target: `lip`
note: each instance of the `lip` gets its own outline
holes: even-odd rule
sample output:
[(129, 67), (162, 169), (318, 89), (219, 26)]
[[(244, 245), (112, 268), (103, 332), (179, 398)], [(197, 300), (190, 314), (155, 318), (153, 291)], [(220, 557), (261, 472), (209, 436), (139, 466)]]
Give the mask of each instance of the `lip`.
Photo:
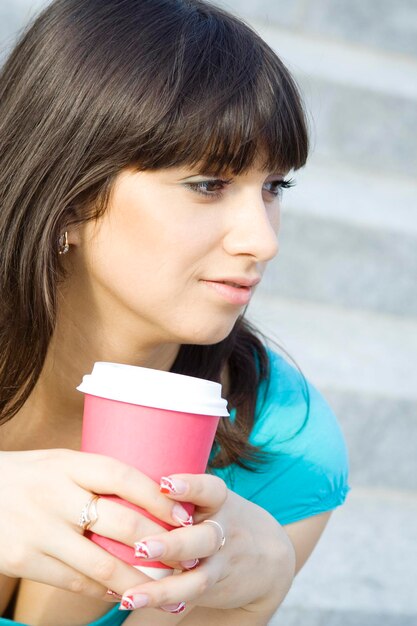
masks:
[[(254, 279), (240, 278), (236, 277), (218, 280), (203, 280), (202, 282), (224, 300), (230, 304), (237, 306), (246, 306), (250, 302), (252, 295), (252, 288), (261, 281), (259, 278)], [(234, 283), (239, 286), (234, 286), (229, 284), (225, 284), (225, 280), (229, 283)]]
[(253, 278), (243, 277), (229, 277), (221, 278), (205, 279), (210, 282), (223, 283), (233, 283), (238, 285), (242, 287), (247, 287), (251, 288), (257, 285), (262, 279), (258, 276)]

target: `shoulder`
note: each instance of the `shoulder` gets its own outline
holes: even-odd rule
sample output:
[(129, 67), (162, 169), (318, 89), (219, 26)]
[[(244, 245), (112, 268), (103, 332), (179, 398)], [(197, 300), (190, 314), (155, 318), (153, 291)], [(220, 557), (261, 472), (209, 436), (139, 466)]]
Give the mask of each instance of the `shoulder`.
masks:
[(258, 444), (265, 444), (270, 450), (285, 453), (291, 452), (299, 454), (304, 453), (311, 459), (315, 457), (321, 458), (324, 463), (334, 463), (333, 457), (342, 453), (345, 460), (346, 445), (337, 419), (331, 407), (322, 394), (306, 379), (304, 375), (283, 357), (275, 352), (268, 350), (270, 368), (268, 380), (262, 381), (259, 387), (256, 409), (256, 418), (252, 436)]
[(320, 392), (288, 361), (272, 350), (268, 350), (270, 368), (269, 377), (259, 385), (254, 426), (250, 436), (251, 443), (262, 448), (268, 455), (267, 460), (253, 472), (239, 467), (230, 468), (225, 474), (233, 483), (231, 488), (267, 510), (282, 524), (287, 524), (331, 510), (343, 503), (349, 490), (348, 481), (348, 457), (346, 444), (335, 414)]

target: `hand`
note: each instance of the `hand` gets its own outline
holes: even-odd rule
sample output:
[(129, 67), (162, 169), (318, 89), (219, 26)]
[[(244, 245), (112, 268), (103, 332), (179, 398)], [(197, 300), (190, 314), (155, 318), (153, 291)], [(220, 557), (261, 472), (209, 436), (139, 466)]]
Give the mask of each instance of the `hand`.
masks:
[[(82, 508), (90, 499), (92, 494), (115, 494), (147, 510), (157, 518), (174, 526), (182, 526), (173, 507), (181, 507), (159, 491), (159, 485), (140, 472), (116, 460), (103, 456), (67, 450), (47, 450), (0, 453), (0, 500), (2, 514), (0, 518), (0, 573), (8, 577), (28, 579), (111, 602), (116, 600), (107, 594), (108, 589), (122, 589), (148, 581), (148, 577), (105, 551), (84, 536), (78, 522)], [(163, 527), (127, 507), (102, 498), (98, 502), (99, 519), (94, 526), (94, 532), (121, 542), (133, 547), (137, 539), (150, 533), (168, 533)]]
[[(248, 611), (275, 610), (283, 600), (290, 587), (294, 576), (295, 560), (294, 549), (285, 532), (272, 516), (263, 509), (227, 489), (225, 483), (217, 477), (208, 475), (177, 475), (169, 477), (186, 488), (184, 493), (168, 495), (173, 499), (193, 502), (196, 506), (193, 526), (173, 530), (169, 533), (147, 535), (142, 538), (142, 546), (159, 550), (158, 561), (180, 561), (184, 568), (184, 562), (199, 558), (199, 563), (192, 569), (158, 581), (149, 582), (129, 588), (124, 592), (122, 604), (123, 608), (159, 607), (174, 613), (183, 612), (185, 603), (191, 601), (194, 606), (219, 609), (231, 609), (245, 607)], [(221, 535), (220, 529), (214, 524), (202, 522), (208, 519), (216, 520), (223, 529), (226, 539), (224, 547), (219, 550)]]

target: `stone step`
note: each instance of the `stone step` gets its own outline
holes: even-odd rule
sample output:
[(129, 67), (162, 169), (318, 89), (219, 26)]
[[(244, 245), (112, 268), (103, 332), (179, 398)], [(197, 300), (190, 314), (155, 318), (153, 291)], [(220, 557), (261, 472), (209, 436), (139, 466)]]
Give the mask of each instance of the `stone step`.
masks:
[(280, 344), (297, 360), (308, 378), (319, 387), (341, 392), (353, 392), (389, 399), (417, 402), (417, 319), (379, 314), (298, 300), (269, 296), (261, 283), (248, 309), (248, 317), (256, 322), (267, 335)]
[[(329, 161), (348, 166), (353, 165), (377, 173), (384, 171), (387, 176), (395, 173), (414, 177), (417, 170), (417, 148), (414, 137), (417, 119), (417, 58), (390, 53), (385, 49), (376, 50), (347, 44), (343, 39), (326, 38), (306, 28), (291, 28), (291, 12), (295, 20), (299, 10), (294, 2), (287, 12), (273, 2), (249, 3), (236, 0), (225, 4), (238, 14), (245, 15), (260, 34), (276, 51), (294, 74), (299, 82), (312, 118), (314, 152)], [(332, 9), (327, 7), (330, 14)]]
[[(360, 88), (382, 94), (394, 95), (401, 98), (417, 99), (417, 87), (415, 79), (417, 56), (404, 56), (390, 52), (389, 42), (384, 41), (384, 47), (378, 50), (371, 47), (351, 45), (341, 38), (318, 36), (312, 29), (294, 29), (285, 23), (285, 19), (292, 11), (285, 13), (277, 10), (278, 6), (274, 3), (275, 11), (263, 12), (259, 3), (253, 3), (249, 0), (252, 12), (244, 10), (245, 2), (241, 0), (227, 1), (228, 8), (232, 5), (235, 14), (248, 17), (248, 21), (277, 52), (289, 66), (291, 70), (306, 78), (311, 77), (319, 78), (327, 82)], [(290, 0), (286, 0), (293, 6), (296, 4)]]
[(283, 204), (283, 214), (290, 213), (305, 214), (324, 219), (334, 220), (339, 222), (372, 230), (387, 232), (396, 238), (400, 235), (411, 235), (417, 237), (417, 180), (398, 175), (387, 177), (378, 173), (373, 175), (358, 168), (350, 167), (339, 167), (332, 161), (321, 159), (313, 153), (306, 167), (294, 173), (293, 177), (297, 184), (292, 188), (284, 193)]
[(276, 51), (292, 72), (299, 83), (310, 119), (313, 153), (329, 162), (350, 167), (360, 168), (364, 171), (389, 177), (395, 174), (413, 179), (417, 170), (417, 149), (413, 140), (417, 117), (417, 80), (417, 62), (387, 59), (381, 54), (354, 53), (337, 44), (329, 45), (325, 42), (312, 42), (304, 37), (285, 34), (270, 27), (257, 28), (261, 35)]
[(295, 579), (293, 586), (283, 604), (270, 622), (270, 626), (376, 626), (381, 624), (392, 626), (409, 626), (417, 624), (417, 596), (415, 592), (415, 581), (417, 577), (417, 493), (407, 493), (361, 489), (357, 488), (351, 491), (344, 506), (335, 510), (318, 545), (307, 563)]
[(368, 612), (352, 610), (346, 611), (337, 610), (311, 609), (282, 607), (269, 623), (269, 626), (382, 626), (416, 626), (416, 615), (409, 615), (403, 614), (395, 615), (378, 612)]
[(269, 626), (382, 626), (416, 626), (416, 616), (403, 614), (397, 615), (392, 615), (388, 613), (370, 613), (367, 611), (348, 611), (317, 609), (310, 609), (286, 607), (282, 607), (279, 613), (269, 622)]
[(389, 398), (382, 396), (363, 394), (351, 391), (343, 393), (320, 387), (322, 392), (337, 416), (347, 442), (350, 460), (350, 475), (352, 484), (367, 487), (413, 490), (417, 491), (417, 401)]
[(281, 0), (279, 4), (272, 0), (259, 0), (255, 3), (251, 0), (227, 0), (221, 4), (253, 21), (260, 21), (287, 29), (296, 33), (308, 34), (317, 38), (324, 38), (330, 43), (335, 40), (344, 42), (349, 46), (384, 52), (389, 51), (398, 57), (409, 56), (417, 58), (417, 6), (414, 0), (400, 0), (394, 3), (389, 0), (381, 0), (377, 3), (352, 0), (348, 3), (343, 0)]
[[(264, 279), (264, 288), (267, 293), (290, 298), (297, 298), (391, 314), (413, 316), (417, 315), (417, 291), (415, 287), (417, 272), (417, 215), (409, 215), (409, 221), (404, 220), (402, 232), (361, 224), (359, 216), (346, 221), (341, 213), (337, 216), (338, 204), (345, 211), (350, 198), (353, 214), (357, 209), (359, 214), (362, 200), (357, 201), (359, 206), (355, 208), (355, 200), (349, 192), (339, 203), (338, 196), (344, 192), (341, 188), (337, 194), (337, 181), (330, 186), (330, 190), (324, 193), (321, 213), (314, 214), (313, 209), (304, 209), (308, 203), (308, 194), (315, 195), (312, 205), (320, 203), (320, 188), (326, 187), (325, 180), (320, 178), (312, 186), (300, 183), (301, 199), (296, 211), (285, 204), (293, 191), (291, 189), (285, 197), (280, 236), (280, 249), (278, 257), (269, 264)], [(335, 216), (331, 216), (331, 196), (333, 192), (335, 197)], [(376, 211), (371, 219), (378, 220)], [(292, 200), (293, 205), (298, 201)]]
[[(394, 93), (390, 94), (377, 93), (367, 88), (339, 84), (310, 76), (301, 76), (296, 73), (312, 122), (312, 143), (314, 153), (330, 162), (349, 167), (356, 167), (388, 178), (392, 175), (407, 176), (414, 179), (417, 171), (417, 145), (414, 140), (415, 130), (417, 126), (417, 99), (400, 97)], [(412, 68), (417, 76), (417, 62)]]
[(272, 297), (259, 290), (250, 306), (247, 315), (266, 336), (280, 345), (293, 357), (306, 377), (322, 392), (333, 408), (343, 430), (349, 450), (352, 485), (388, 487), (395, 489), (417, 490), (417, 457), (415, 450), (417, 439), (417, 320), (314, 304), (310, 302)]

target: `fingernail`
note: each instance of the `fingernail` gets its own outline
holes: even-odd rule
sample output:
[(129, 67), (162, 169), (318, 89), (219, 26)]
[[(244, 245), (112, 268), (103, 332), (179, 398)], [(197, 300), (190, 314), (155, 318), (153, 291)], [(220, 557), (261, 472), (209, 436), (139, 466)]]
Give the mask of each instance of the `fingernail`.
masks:
[(180, 563), (181, 566), (188, 570), (195, 568), (198, 564), (199, 563), (199, 559), (197, 557), (196, 559), (183, 561), (181, 562)]
[(109, 589), (106, 592), (106, 594), (114, 598), (118, 601), (120, 601), (122, 598), (123, 597), (119, 594)]
[(145, 559), (153, 558), (161, 556), (163, 554), (165, 547), (163, 543), (156, 541), (150, 540), (148, 541), (143, 541), (135, 542), (134, 546), (135, 550), (135, 556)]
[(129, 595), (123, 595), (119, 609), (120, 610), (134, 610), (143, 607), (147, 605), (149, 601), (149, 596), (142, 594), (133, 594)]
[(187, 483), (180, 479), (173, 479), (170, 477), (161, 477), (160, 482), (160, 492), (163, 493), (178, 495), (185, 493), (188, 487)]
[(185, 606), (186, 606), (185, 602), (180, 602), (180, 603), (176, 605), (174, 604), (170, 605), (166, 605), (159, 607), (161, 610), (172, 613), (177, 613), (175, 614), (181, 613), (185, 610)]
[(191, 526), (193, 523), (193, 517), (179, 504), (175, 504), (172, 510), (172, 514), (173, 518), (183, 526)]

